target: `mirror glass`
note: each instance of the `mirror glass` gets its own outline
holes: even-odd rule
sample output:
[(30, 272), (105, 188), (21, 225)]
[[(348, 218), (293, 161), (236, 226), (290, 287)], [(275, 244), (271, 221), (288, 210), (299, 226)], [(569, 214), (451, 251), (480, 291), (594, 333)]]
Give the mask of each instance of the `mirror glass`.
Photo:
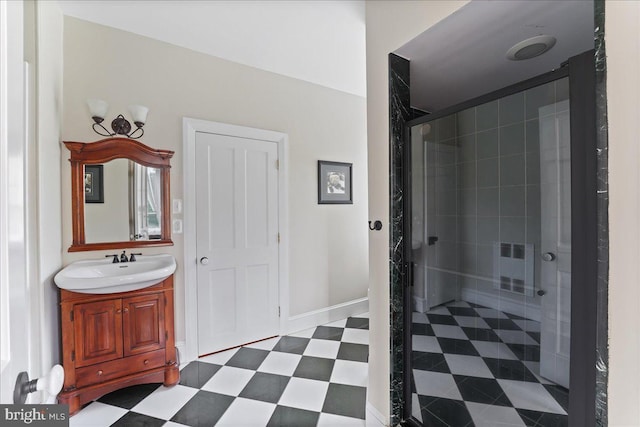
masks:
[(145, 241), (161, 239), (162, 186), (161, 169), (144, 166), (131, 160), (123, 159), (116, 159), (100, 165), (84, 165), (85, 215), (85, 231), (86, 243), (93, 243), (123, 241)]

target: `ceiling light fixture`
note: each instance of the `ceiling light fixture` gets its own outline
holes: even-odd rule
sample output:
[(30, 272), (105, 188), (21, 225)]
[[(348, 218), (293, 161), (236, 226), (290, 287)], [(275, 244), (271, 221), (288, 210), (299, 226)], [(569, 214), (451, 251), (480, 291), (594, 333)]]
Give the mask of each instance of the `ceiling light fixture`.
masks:
[(539, 35), (522, 41), (511, 47), (507, 52), (506, 57), (511, 60), (527, 60), (541, 55), (551, 49), (556, 44), (556, 38), (548, 35)]
[[(136, 127), (131, 133), (131, 123), (120, 113), (111, 123), (112, 133), (102, 125), (108, 109), (108, 105), (105, 101), (98, 99), (88, 99), (87, 104), (89, 108), (91, 116), (95, 123), (92, 126), (93, 130), (100, 135), (108, 137), (118, 135), (123, 135), (132, 139), (137, 139), (143, 136), (144, 132), (143, 127), (145, 123), (149, 109), (147, 107), (139, 105), (131, 105), (128, 107)], [(139, 132), (139, 135), (135, 135)]]

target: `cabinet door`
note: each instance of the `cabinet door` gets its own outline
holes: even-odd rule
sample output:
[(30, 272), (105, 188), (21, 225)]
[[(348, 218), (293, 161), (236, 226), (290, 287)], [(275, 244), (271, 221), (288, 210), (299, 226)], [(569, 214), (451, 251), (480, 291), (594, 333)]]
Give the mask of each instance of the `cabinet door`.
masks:
[(75, 367), (81, 367), (115, 359), (123, 357), (122, 322), (122, 299), (77, 304), (74, 306), (75, 342)]
[(164, 300), (163, 294), (154, 294), (123, 299), (124, 325), (124, 355), (128, 356), (164, 348), (165, 344), (165, 333)]

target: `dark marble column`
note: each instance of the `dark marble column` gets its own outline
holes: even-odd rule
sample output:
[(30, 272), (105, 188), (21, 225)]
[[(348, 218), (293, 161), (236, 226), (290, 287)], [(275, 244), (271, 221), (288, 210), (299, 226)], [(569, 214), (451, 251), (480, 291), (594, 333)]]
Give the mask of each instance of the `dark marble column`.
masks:
[(401, 421), (405, 403), (403, 398), (404, 352), (404, 310), (403, 310), (405, 270), (403, 205), (404, 199), (403, 166), (405, 143), (405, 123), (411, 119), (413, 114), (410, 104), (410, 97), (409, 84), (410, 78), (409, 61), (394, 54), (389, 54), (389, 100), (390, 132), (390, 282), (390, 303), (391, 367), (391, 425), (396, 425)]
[(608, 362), (608, 287), (609, 265), (609, 242), (608, 209), (609, 202), (608, 187), (608, 134), (607, 111), (606, 81), (605, 28), (605, 0), (596, 0), (594, 4), (595, 44), (596, 81), (597, 173), (597, 217), (598, 227), (597, 306), (596, 366), (596, 425), (605, 427), (608, 423), (607, 402)]

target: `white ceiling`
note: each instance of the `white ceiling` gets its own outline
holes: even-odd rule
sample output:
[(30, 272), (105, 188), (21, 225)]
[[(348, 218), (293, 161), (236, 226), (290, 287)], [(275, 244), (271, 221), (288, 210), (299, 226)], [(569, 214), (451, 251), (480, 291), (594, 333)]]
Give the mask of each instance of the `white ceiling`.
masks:
[[(530, 0), (526, 1), (508, 0), (474, 0), (423, 33), (399, 49), (394, 53), (411, 60), (411, 101), (413, 106), (428, 111), (435, 111), (485, 94), (557, 68), (570, 57), (593, 48), (593, 0), (570, 0), (556, 1)], [(541, 34), (548, 34), (557, 38), (557, 44), (546, 53), (533, 59), (522, 61), (513, 61), (506, 59), (506, 51), (519, 41)]]
[(365, 33), (365, 1), (265, 1), (222, 1), (200, 0), (196, 1), (162, 0), (127, 1), (115, 0), (64, 0), (59, 2), (64, 14), (108, 26), (135, 33), (225, 59), (364, 97), (366, 92)]

